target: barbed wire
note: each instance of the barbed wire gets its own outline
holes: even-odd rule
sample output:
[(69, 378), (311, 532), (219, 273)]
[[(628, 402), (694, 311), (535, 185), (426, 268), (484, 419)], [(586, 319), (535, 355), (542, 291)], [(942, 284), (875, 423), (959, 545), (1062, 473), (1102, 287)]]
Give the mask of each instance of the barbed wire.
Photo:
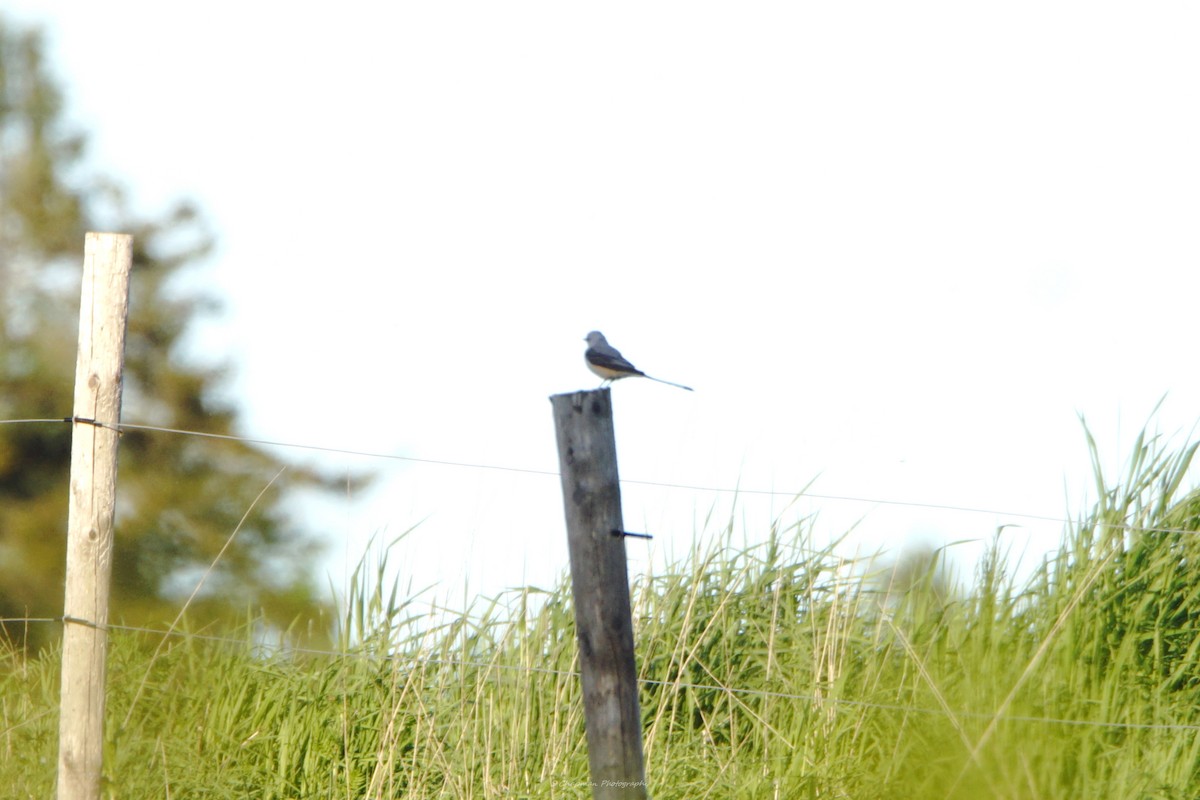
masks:
[[(348, 650), (337, 651), (295, 646), (274, 645), (242, 639), (174, 630), (165, 630), (111, 623), (103, 625), (69, 617), (43, 617), (39, 618), (0, 618), (0, 625), (38, 623), (82, 624), (100, 630), (179, 638), (285, 654), (366, 660), (411, 661), (417, 666), (427, 665), (477, 668), (485, 670), (515, 671), (525, 674), (544, 674), (558, 677), (579, 678), (579, 671), (534, 666), (475, 661), (463, 659), (429, 658), (412, 655), (397, 656)], [(723, 692), (732, 695), (830, 704), (868, 709), (958, 718), (995, 720), (995, 714), (986, 712), (960, 711), (898, 703), (888, 703), (764, 689), (756, 689), (638, 677), (637, 683), (644, 686)], [(1180, 723), (1133, 723), (1022, 715), (1005, 715), (1002, 720), (1022, 723), (1129, 730), (1176, 731), (1200, 731), (1200, 724)]]
[[(459, 468), (498, 471), (558, 478), (560, 474), (557, 470), (517, 467), (493, 464), (427, 458), (337, 447), (190, 430), (134, 423), (104, 423), (93, 420), (65, 417), (0, 420), (0, 425), (10, 424), (61, 423), (82, 422), (117, 431), (134, 430), (230, 441), (261, 446), (270, 446)], [(697, 492), (815, 499), (842, 502), (980, 514), (1062, 524), (1076, 524), (1078, 520), (1058, 516), (963, 505), (820, 493), (803, 490), (771, 490), (740, 487), (735, 488), (622, 478), (620, 484)], [(1110, 528), (1131, 532), (1156, 533), (1200, 534), (1200, 530), (1183, 528), (1108, 524)]]

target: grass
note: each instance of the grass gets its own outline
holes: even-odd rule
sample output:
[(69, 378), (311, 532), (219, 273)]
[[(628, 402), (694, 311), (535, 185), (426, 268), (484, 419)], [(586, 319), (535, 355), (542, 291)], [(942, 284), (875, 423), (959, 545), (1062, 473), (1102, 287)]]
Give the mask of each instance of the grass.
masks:
[[(1098, 503), (1090, 514), (1067, 527), (1062, 549), (1016, 586), (996, 541), (968, 588), (949, 588), (934, 553), (920, 569), (882, 570), (810, 548), (807, 527), (776, 528), (761, 547), (733, 548), (733, 534), (697, 548), (685, 560), (635, 583), (633, 596), (648, 784), (653, 798), (1065, 798), (1086, 797), (1193, 798), (1200, 792), (1200, 537), (1200, 494), (1181, 489), (1195, 446), (1171, 453), (1142, 436), (1125, 475), (1109, 484), (1095, 457)], [(252, 624), (233, 641), (215, 641), (187, 631), (168, 639), (117, 629), (110, 637), (104, 793), (113, 798), (590, 798), (569, 586), (511, 593), (432, 627), (383, 584), (387, 551), (359, 568), (339, 626), (337, 655), (263, 648)], [(6, 797), (44, 798), (53, 792), (56, 758), (59, 653), (27, 657), (0, 647), (0, 781)]]

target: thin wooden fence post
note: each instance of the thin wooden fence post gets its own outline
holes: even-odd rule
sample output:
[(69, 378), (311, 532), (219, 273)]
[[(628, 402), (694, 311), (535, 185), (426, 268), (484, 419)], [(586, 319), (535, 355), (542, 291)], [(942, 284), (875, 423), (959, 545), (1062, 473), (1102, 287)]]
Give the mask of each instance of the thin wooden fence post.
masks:
[(86, 233), (74, 402), (67, 548), (57, 796), (61, 800), (96, 800), (100, 797), (104, 720), (108, 608), (116, 482), (118, 440), (129, 281), (132, 259), (132, 237), (125, 234)]
[(633, 632), (610, 391), (603, 389), (552, 396), (568, 538), (570, 567), (580, 659), (590, 773), (595, 800), (646, 800), (646, 793)]

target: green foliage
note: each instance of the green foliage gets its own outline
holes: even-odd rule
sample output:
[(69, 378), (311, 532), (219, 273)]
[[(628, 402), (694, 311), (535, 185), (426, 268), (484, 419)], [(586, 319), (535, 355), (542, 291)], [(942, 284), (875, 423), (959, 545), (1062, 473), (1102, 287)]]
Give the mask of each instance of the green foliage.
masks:
[[(130, 213), (119, 190), (83, 170), (84, 136), (64, 130), (62, 95), (45, 65), (40, 34), (9, 29), (0, 19), (0, 419), (59, 419), (71, 415), (83, 237), (86, 230), (118, 230), (133, 234), (135, 246), (125, 364), (124, 419), (166, 427), (224, 434), (237, 431), (236, 409), (217, 395), (225, 369), (184, 362), (179, 344), (198, 316), (216, 307), (211, 299), (183, 290), (179, 278), (208, 253), (213, 240), (200, 213), (184, 202), (152, 221)], [(129, 430), (121, 437), (118, 501), (112, 587), (112, 619), (139, 625), (169, 620), (235, 529), (237, 542), (225, 552), (193, 606), (211, 620), (236, 621), (250, 608), (263, 608), (268, 624), (285, 627), (298, 615), (322, 612), (309, 572), (318, 541), (286, 516), (282, 487), (324, 487), (326, 482), (309, 470), (291, 468), (256, 505), (253, 501), (283, 465), (275, 456), (249, 445)], [(64, 424), (0, 425), (0, 618), (61, 615), (71, 426)], [(29, 641), (41, 643), (45, 632), (33, 628)]]
[[(682, 562), (636, 582), (633, 597), (648, 783), (655, 798), (1024, 798), (1129, 797), (1181, 800), (1200, 795), (1200, 634), (1195, 622), (1198, 493), (1177, 496), (1195, 447), (1165, 454), (1156, 439), (1142, 437), (1121, 483), (1109, 485), (1096, 467), (1101, 498), (1091, 514), (1069, 527), (1063, 548), (1019, 588), (1005, 572), (999, 535), (969, 588), (953, 589), (934, 558), (925, 558), (926, 569), (846, 562), (829, 549), (811, 550), (805, 526), (773, 530), (764, 546), (734, 549), (732, 529)], [(237, 643), (113, 632), (105, 771), (112, 796), (586, 798), (590, 792), (569, 587), (514, 592), (470, 612), (433, 619), (413, 616), (407, 595), (385, 585), (388, 548), (359, 568), (342, 615), (336, 655), (264, 647), (253, 625)], [(13, 797), (46, 797), (54, 784), (57, 654), (26, 661), (11, 652), (0, 667), (0, 777)]]

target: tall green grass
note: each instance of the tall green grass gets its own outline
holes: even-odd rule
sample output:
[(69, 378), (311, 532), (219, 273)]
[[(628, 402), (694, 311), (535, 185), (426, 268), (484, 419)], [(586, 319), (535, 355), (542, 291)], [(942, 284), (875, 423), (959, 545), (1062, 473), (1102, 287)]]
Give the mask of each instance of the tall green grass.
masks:
[[(733, 527), (681, 561), (634, 583), (634, 604), (648, 783), (654, 798), (1195, 798), (1200, 794), (1200, 495), (1181, 489), (1195, 446), (1167, 453), (1154, 438), (1141, 437), (1124, 475), (1110, 484), (1095, 457), (1097, 506), (1066, 529), (1062, 548), (1018, 585), (1009, 574), (998, 538), (968, 586), (948, 590), (938, 553), (914, 573), (843, 560), (830, 548), (812, 549), (807, 526), (776, 527), (761, 546), (733, 547)], [(188, 631), (168, 639), (118, 629), (111, 634), (105, 775), (107, 796), (123, 798), (584, 798), (590, 796), (569, 586), (513, 592), (432, 624), (385, 581), (387, 550), (356, 572), (337, 632), (337, 655), (265, 647), (251, 624), (231, 643)], [(56, 764), (58, 652), (25, 658), (9, 646), (0, 653), (0, 783), (4, 797), (50, 797)]]

